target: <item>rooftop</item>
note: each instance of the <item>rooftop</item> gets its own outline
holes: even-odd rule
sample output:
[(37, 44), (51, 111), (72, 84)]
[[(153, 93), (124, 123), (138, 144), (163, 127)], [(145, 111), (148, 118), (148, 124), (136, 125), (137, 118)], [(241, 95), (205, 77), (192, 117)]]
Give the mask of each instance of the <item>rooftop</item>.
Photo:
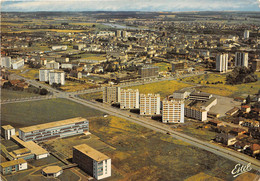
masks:
[(6, 130), (14, 129), (15, 128), (10, 125), (5, 125), (1, 127)]
[(23, 146), (24, 147), (30, 150), (33, 154), (37, 155), (48, 154), (48, 151), (47, 151), (32, 141), (25, 142), (20, 139), (16, 136), (14, 136), (16, 135), (12, 136), (12, 139), (16, 140), (14, 141), (16, 142)]
[(78, 117), (74, 118), (65, 120), (57, 121), (43, 124), (39, 124), (34, 126), (24, 127), (19, 129), (23, 132), (31, 132), (36, 130), (40, 130), (54, 127), (57, 127), (70, 124), (79, 122), (86, 121), (86, 119), (81, 117)]
[(9, 167), (20, 164), (24, 163), (28, 163), (23, 159), (19, 159), (15, 160), (4, 162), (0, 164), (2, 168), (3, 167), (4, 168)]
[(85, 144), (82, 144), (80, 145), (75, 146), (72, 148), (76, 149), (84, 154), (88, 156), (94, 160), (98, 162), (101, 161), (105, 160), (110, 159), (109, 157), (100, 152), (89, 146)]
[(31, 151), (27, 148), (23, 148), (21, 149), (15, 150), (12, 152), (16, 155), (18, 155), (30, 152)]
[(51, 174), (56, 173), (62, 170), (62, 168), (58, 166), (49, 166), (45, 168), (42, 170), (42, 171), (47, 174)]

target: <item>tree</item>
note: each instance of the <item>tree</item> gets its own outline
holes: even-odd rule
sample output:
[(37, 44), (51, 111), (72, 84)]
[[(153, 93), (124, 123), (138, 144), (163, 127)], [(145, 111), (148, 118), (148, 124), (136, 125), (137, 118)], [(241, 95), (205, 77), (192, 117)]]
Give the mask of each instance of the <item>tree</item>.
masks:
[(251, 98), (249, 94), (246, 99), (246, 104), (250, 104), (251, 100)]
[(41, 89), (40, 90), (40, 95), (47, 95), (48, 93), (47, 89), (43, 88)]

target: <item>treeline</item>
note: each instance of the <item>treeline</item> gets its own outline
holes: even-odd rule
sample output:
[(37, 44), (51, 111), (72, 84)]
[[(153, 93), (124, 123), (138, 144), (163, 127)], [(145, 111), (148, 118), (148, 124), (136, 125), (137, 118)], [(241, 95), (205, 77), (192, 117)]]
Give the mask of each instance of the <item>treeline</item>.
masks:
[(233, 85), (245, 83), (256, 82), (258, 79), (257, 75), (255, 75), (253, 70), (243, 66), (244, 67), (236, 67), (231, 73), (226, 76), (226, 84)]

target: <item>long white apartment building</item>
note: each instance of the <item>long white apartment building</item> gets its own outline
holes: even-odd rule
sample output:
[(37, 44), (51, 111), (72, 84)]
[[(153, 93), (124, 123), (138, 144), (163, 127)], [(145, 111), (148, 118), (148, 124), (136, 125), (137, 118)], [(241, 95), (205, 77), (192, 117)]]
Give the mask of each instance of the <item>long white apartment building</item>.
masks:
[(49, 73), (52, 69), (45, 68), (41, 68), (40, 70), (39, 68), (39, 81), (49, 82), (47, 81), (49, 81)]
[(65, 85), (65, 73), (64, 71), (52, 70), (49, 72), (49, 84), (52, 85), (54, 83), (58, 84)]
[(0, 61), (1, 67), (2, 67), (14, 69), (18, 69), (23, 68), (24, 64), (24, 59), (20, 58), (16, 59), (11, 59), (11, 57), (1, 57), (1, 63)]
[(221, 72), (226, 72), (228, 69), (228, 54), (218, 54), (216, 57), (216, 71)]
[(175, 99), (171, 100), (164, 100), (162, 106), (163, 104), (162, 111), (162, 122), (165, 123), (184, 123), (184, 101), (181, 99)]
[(65, 83), (65, 72), (63, 71), (56, 70), (45, 68), (41, 68), (39, 71), (39, 81), (49, 82), (50, 86), (51, 85), (54, 83), (64, 85)]
[(248, 53), (240, 52), (236, 52), (235, 55), (235, 66), (243, 66), (248, 67)]
[(140, 115), (156, 115), (160, 114), (160, 94), (140, 94)]
[(134, 89), (121, 89), (120, 93), (121, 97), (120, 104), (120, 109), (132, 109), (139, 108), (139, 91), (138, 89), (132, 90)]
[(111, 86), (109, 87), (104, 87), (103, 90), (103, 102), (108, 103), (116, 103), (121, 101), (120, 87), (115, 86)]

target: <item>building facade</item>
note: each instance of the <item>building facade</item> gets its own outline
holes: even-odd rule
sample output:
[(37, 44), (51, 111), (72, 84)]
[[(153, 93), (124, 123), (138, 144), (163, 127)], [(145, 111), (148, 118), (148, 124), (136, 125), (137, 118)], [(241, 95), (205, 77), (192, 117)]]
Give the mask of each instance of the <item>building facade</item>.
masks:
[(57, 138), (61, 138), (75, 135), (85, 133), (83, 132), (89, 131), (89, 122), (85, 118), (77, 117), (78, 118), (74, 118), (60, 121), (52, 122), (44, 124), (40, 124), (38, 125), (21, 128), (19, 130), (19, 138), (25, 142), (30, 141), (42, 141)]
[(4, 162), (1, 163), (0, 166), (1, 173), (4, 175), (23, 170), (26, 170), (28, 168), (27, 163), (24, 159), (19, 159), (15, 160)]
[(120, 105), (120, 109), (132, 109), (139, 108), (139, 90), (137, 89), (134, 90), (130, 89), (121, 89), (120, 94), (121, 94), (120, 98), (121, 96)]
[(228, 69), (228, 54), (218, 54), (216, 58), (216, 71), (221, 72), (226, 72)]
[(184, 123), (184, 101), (180, 99), (177, 99), (173, 100), (164, 100), (162, 106), (163, 104), (162, 111), (162, 122), (165, 123)]
[(63, 71), (51, 70), (49, 73), (49, 84), (52, 85), (54, 83), (58, 84), (65, 85), (65, 72)]
[(1, 57), (1, 67), (10, 68), (11, 68), (11, 57)]
[(184, 110), (185, 116), (191, 118), (202, 121), (206, 121), (207, 119), (207, 111), (205, 110), (190, 106), (186, 106), (185, 104), (185, 108)]
[(175, 72), (176, 70), (180, 70), (184, 69), (184, 62), (176, 62), (172, 63), (172, 72)]
[(236, 52), (235, 55), (235, 66), (243, 66), (248, 67), (248, 53), (238, 52)]
[(79, 167), (84, 171), (93, 177), (98, 180), (106, 178), (111, 176), (111, 159), (107, 156), (100, 152), (85, 144), (81, 144), (73, 147), (73, 162), (78, 164)]
[(49, 81), (49, 73), (51, 69), (43, 68), (42, 67), (39, 71), (39, 81), (49, 82), (47, 81)]
[(1, 133), (3, 137), (7, 140), (10, 140), (11, 136), (15, 135), (15, 128), (10, 125), (5, 125), (1, 127)]
[(159, 67), (155, 66), (145, 65), (147, 66), (140, 67), (138, 71), (138, 73), (141, 78), (150, 77), (158, 77), (159, 73)]
[(245, 30), (244, 33), (244, 39), (248, 39), (250, 34), (249, 30)]
[(24, 59), (20, 59), (12, 61), (12, 63), (11, 68), (14, 69), (19, 69), (24, 67)]
[(192, 92), (189, 96), (189, 100), (204, 101), (208, 101), (211, 97), (212, 99), (212, 94), (207, 93), (203, 92)]
[(252, 69), (255, 71), (260, 71), (260, 59), (256, 59), (252, 61)]
[(59, 69), (60, 67), (60, 66), (59, 62), (51, 61), (46, 63), (46, 68), (49, 69)]
[(116, 103), (121, 101), (120, 87), (112, 86), (110, 87), (104, 87), (103, 90), (103, 102), (108, 103)]
[(156, 115), (160, 114), (160, 95), (158, 94), (140, 94), (140, 115)]

